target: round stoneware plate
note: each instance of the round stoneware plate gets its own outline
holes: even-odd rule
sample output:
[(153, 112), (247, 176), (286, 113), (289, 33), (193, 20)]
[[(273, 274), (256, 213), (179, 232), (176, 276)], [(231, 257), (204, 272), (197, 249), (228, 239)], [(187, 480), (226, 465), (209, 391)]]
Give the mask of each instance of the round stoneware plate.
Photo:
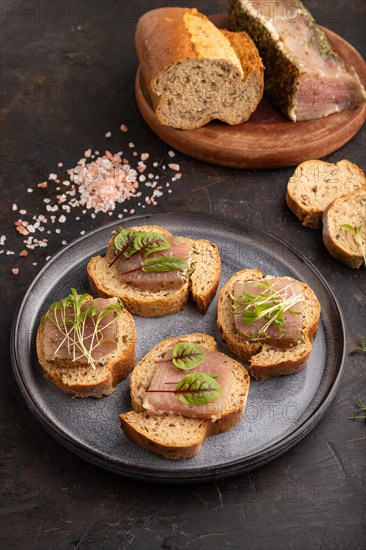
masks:
[[(215, 120), (200, 128), (193, 130), (180, 130), (161, 124), (156, 116), (152, 106), (150, 95), (140, 68), (136, 76), (135, 90), (137, 103), (141, 114), (147, 124), (155, 134), (172, 147), (194, 158), (213, 164), (244, 169), (261, 168), (275, 168), (296, 165), (306, 160), (319, 159), (335, 151), (349, 141), (361, 129), (366, 117), (366, 103), (354, 110), (345, 110), (320, 119), (293, 123), (283, 115), (264, 97), (248, 121), (236, 126), (231, 126)], [(345, 40), (333, 32), (322, 27), (335, 51), (355, 68), (362, 82), (366, 87), (366, 65), (361, 55)], [(227, 14), (216, 14), (209, 18), (220, 28), (227, 28)], [(315, 93), (313, 101), (317, 101)], [(329, 86), (328, 92), (333, 93)]]
[[(155, 214), (112, 223), (97, 229), (71, 243), (56, 254), (39, 273), (28, 289), (14, 319), (11, 344), (13, 367), (19, 387), (31, 411), (52, 436), (81, 457), (108, 470), (131, 477), (145, 480), (171, 482), (190, 482), (212, 480), (230, 476), (262, 465), (289, 449), (308, 433), (319, 420), (333, 399), (341, 378), (345, 344), (344, 328), (340, 311), (329, 287), (313, 266), (297, 252), (278, 239), (238, 221), (191, 214)], [(92, 256), (104, 253), (111, 231), (121, 226), (125, 227), (144, 224), (164, 226), (174, 234), (212, 240), (218, 245), (222, 260), (222, 274), (220, 286), (235, 272), (243, 268), (260, 268), (264, 273), (279, 276), (287, 275), (303, 281), (313, 288), (322, 306), (321, 321), (307, 368), (297, 375), (275, 378), (260, 382), (252, 381), (246, 408), (242, 421), (229, 432), (206, 439), (198, 456), (188, 460), (170, 461), (149, 453), (126, 439), (120, 428), (118, 413), (130, 410), (129, 380), (122, 381), (112, 395), (101, 399), (74, 399), (60, 390), (44, 377), (36, 356), (35, 337), (40, 319), (52, 302), (69, 294), (71, 286), (81, 292), (90, 292), (86, 271), (87, 263)], [(226, 351), (216, 328), (217, 295), (206, 314), (202, 315), (192, 302), (183, 311), (170, 316), (150, 319), (135, 317), (137, 333), (137, 351), (139, 359), (161, 340), (194, 332), (201, 332), (213, 335), (218, 341), (220, 350)]]

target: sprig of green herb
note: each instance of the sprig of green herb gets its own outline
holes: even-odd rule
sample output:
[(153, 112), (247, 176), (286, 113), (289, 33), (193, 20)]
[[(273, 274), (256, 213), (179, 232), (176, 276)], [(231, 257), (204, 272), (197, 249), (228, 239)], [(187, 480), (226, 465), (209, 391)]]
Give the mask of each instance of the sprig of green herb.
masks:
[(161, 233), (155, 232), (147, 232), (125, 229), (127, 230), (122, 230), (116, 234), (113, 241), (114, 247), (119, 253), (110, 264), (110, 268), (122, 255), (127, 259), (137, 253), (141, 253), (145, 257), (149, 256), (151, 253), (169, 249), (171, 246), (166, 238)]
[(366, 338), (364, 337), (365, 338), (361, 338), (359, 342), (359, 345), (355, 347), (355, 348), (351, 350), (351, 354), (352, 353), (359, 350), (365, 352), (366, 352)]
[(261, 319), (267, 321), (264, 325), (253, 338), (257, 338), (264, 335), (270, 326), (276, 326), (279, 330), (281, 334), (285, 332), (284, 328), (285, 322), (284, 315), (287, 311), (293, 314), (300, 314), (301, 312), (292, 309), (295, 305), (303, 299), (303, 294), (299, 293), (290, 297), (286, 298), (286, 291), (290, 286), (289, 284), (282, 289), (276, 291), (269, 281), (255, 283), (254, 286), (265, 290), (257, 295), (249, 293), (243, 289), (241, 298), (237, 298), (232, 294), (230, 294), (233, 302), (232, 306), (234, 315), (242, 315), (242, 320), (244, 324), (251, 324)]
[[(366, 420), (366, 404), (363, 403), (359, 395), (356, 395), (356, 403), (358, 407), (357, 411), (348, 419), (357, 420), (362, 420), (362, 419)], [(364, 413), (365, 414), (360, 414), (360, 413)]]
[(187, 261), (181, 258), (173, 256), (162, 256), (160, 257), (152, 258), (142, 261), (140, 265), (134, 268), (124, 272), (121, 274), (124, 275), (137, 271), (150, 272), (162, 272), (179, 271), (183, 271), (189, 267), (189, 265)]
[(366, 253), (365, 248), (363, 244), (362, 237), (361, 232), (362, 234), (362, 228), (363, 224), (359, 225), (361, 226), (356, 227), (350, 224), (342, 224), (341, 227), (346, 229), (351, 232), (354, 236), (357, 243), (362, 253), (365, 267), (366, 267)]
[[(99, 346), (106, 341), (103, 334), (106, 328), (113, 324), (122, 313), (124, 306), (121, 300), (102, 309), (98, 313), (92, 301), (89, 306), (88, 294), (78, 295), (76, 290), (72, 287), (71, 294), (62, 300), (52, 303), (49, 310), (42, 318), (42, 324), (47, 320), (53, 324), (58, 330), (62, 336), (60, 343), (55, 351), (53, 355), (56, 357), (62, 346), (66, 343), (67, 345), (68, 354), (72, 356), (72, 361), (75, 362), (85, 357), (89, 365), (94, 369), (97, 367), (93, 355), (93, 351)], [(85, 334), (88, 319), (90, 318), (93, 324), (93, 330), (91, 334)], [(101, 321), (112, 314), (112, 318), (106, 325), (101, 325)]]
[[(181, 379), (174, 390), (147, 390), (147, 393), (174, 393), (184, 405), (200, 405), (207, 404), (217, 399), (221, 392), (221, 387), (215, 378), (205, 373), (198, 372), (190, 374)], [(170, 384), (176, 383), (174, 382), (169, 383)]]
[(197, 367), (203, 363), (206, 354), (204, 349), (197, 345), (193, 343), (189, 342), (179, 342), (174, 348), (172, 354), (172, 362), (175, 367), (182, 370), (190, 370)]

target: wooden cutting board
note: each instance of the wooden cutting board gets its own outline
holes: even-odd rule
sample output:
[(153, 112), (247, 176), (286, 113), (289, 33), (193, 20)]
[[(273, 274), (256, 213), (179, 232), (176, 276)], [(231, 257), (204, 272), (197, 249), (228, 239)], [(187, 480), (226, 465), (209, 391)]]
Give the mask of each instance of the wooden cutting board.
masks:
[[(201, 128), (193, 130), (179, 130), (160, 124), (154, 112), (148, 90), (140, 68), (137, 72), (135, 88), (137, 104), (144, 120), (154, 133), (173, 148), (191, 157), (217, 165), (246, 169), (287, 167), (311, 159), (319, 159), (335, 151), (349, 141), (360, 129), (366, 118), (366, 104), (354, 110), (346, 110), (321, 119), (294, 123), (286, 118), (264, 98), (248, 121), (240, 125), (230, 126), (218, 121), (213, 121)], [(366, 87), (366, 65), (359, 53), (346, 41), (328, 29), (323, 28), (334, 50), (354, 67)], [(211, 20), (219, 27), (225, 27), (226, 23), (224, 16), (212, 16)]]

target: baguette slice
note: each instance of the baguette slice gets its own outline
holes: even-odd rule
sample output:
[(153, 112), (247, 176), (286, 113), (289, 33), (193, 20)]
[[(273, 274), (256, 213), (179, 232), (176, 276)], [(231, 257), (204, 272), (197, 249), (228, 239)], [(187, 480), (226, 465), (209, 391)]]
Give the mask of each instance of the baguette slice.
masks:
[(301, 163), (296, 169), (294, 175), (290, 178), (287, 188), (286, 201), (289, 208), (302, 223), (306, 227), (317, 229), (321, 229), (322, 225), (322, 216), (327, 207), (336, 199), (343, 195), (358, 189), (366, 189), (366, 179), (362, 170), (356, 165), (346, 160), (342, 160), (335, 164), (314, 160)]
[(203, 442), (207, 436), (219, 434), (227, 431), (239, 422), (242, 416), (245, 406), (249, 389), (250, 380), (246, 369), (235, 360), (231, 360), (234, 378), (227, 404), (223, 416), (214, 422), (205, 420), (174, 415), (148, 416), (142, 407), (145, 394), (151, 383), (156, 367), (156, 361), (169, 349), (181, 341), (188, 341), (198, 344), (210, 351), (217, 351), (217, 345), (213, 337), (203, 334), (191, 334), (176, 338), (167, 339), (156, 346), (136, 365), (131, 378), (131, 400), (133, 411), (119, 415), (122, 429), (127, 437), (145, 449), (160, 455), (165, 458), (174, 460), (188, 458), (197, 455)]
[(49, 361), (45, 359), (44, 344), (44, 326), (41, 322), (37, 332), (36, 345), (38, 359), (46, 377), (63, 391), (77, 397), (101, 397), (111, 394), (118, 383), (125, 379), (134, 366), (136, 355), (136, 334), (133, 318), (127, 310), (123, 310), (117, 321), (117, 350), (106, 363), (97, 365), (95, 369), (86, 364), (71, 363), (67, 365), (61, 365), (56, 361)]
[[(224, 341), (231, 352), (241, 359), (249, 363), (250, 374), (256, 379), (261, 380), (271, 376), (288, 375), (301, 371), (306, 365), (312, 349), (312, 340), (317, 331), (320, 314), (320, 305), (313, 291), (306, 284), (296, 281), (302, 287), (305, 298), (304, 303), (304, 313), (303, 336), (297, 345), (285, 350), (272, 348), (269, 344), (248, 341), (237, 331), (232, 310), (232, 303), (230, 295), (235, 281), (249, 281), (260, 280), (265, 278), (259, 269), (243, 269), (232, 276), (222, 288), (219, 295), (217, 325)], [(288, 277), (289, 281), (295, 281), (294, 279)]]
[[(113, 237), (108, 244), (107, 252), (105, 257), (98, 256), (91, 259), (88, 265), (87, 270), (91, 287), (100, 297), (111, 297), (116, 296), (122, 299), (127, 309), (133, 314), (144, 317), (155, 317), (175, 313), (183, 309), (187, 302), (190, 293), (200, 309), (203, 313), (207, 310), (216, 292), (221, 273), (221, 262), (219, 253), (216, 245), (206, 240), (193, 240), (192, 272), (186, 282), (178, 289), (169, 291), (165, 290), (151, 292), (130, 286), (121, 281), (116, 264), (109, 267), (114, 258), (114, 252)], [(173, 236), (170, 232), (160, 226), (142, 226), (129, 228), (134, 230), (159, 232), (167, 236)]]
[[(360, 189), (336, 199), (326, 210), (323, 216), (323, 241), (330, 254), (335, 258), (341, 261), (352, 268), (360, 268), (365, 262), (364, 256), (366, 249), (366, 189)], [(354, 228), (359, 228), (359, 237), (357, 238), (351, 230), (341, 226), (346, 223)]]
[(263, 94), (263, 66), (257, 50), (249, 36), (244, 33), (223, 33), (202, 14), (195, 9), (181, 8), (160, 8), (145, 13), (140, 19), (136, 27), (135, 42), (137, 53), (143, 74), (159, 121), (163, 124), (181, 129), (192, 129), (201, 127), (213, 119), (218, 119), (232, 125), (243, 123), (256, 108)]

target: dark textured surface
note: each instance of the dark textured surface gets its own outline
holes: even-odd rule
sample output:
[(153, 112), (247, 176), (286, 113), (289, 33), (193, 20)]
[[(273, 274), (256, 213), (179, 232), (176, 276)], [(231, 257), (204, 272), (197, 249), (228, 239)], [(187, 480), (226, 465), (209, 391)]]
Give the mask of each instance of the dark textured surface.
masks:
[[(212, 484), (181, 487), (153, 485), (124, 479), (91, 466), (54, 441), (31, 415), (17, 387), (11, 370), (8, 346), (11, 321), (17, 303), (47, 255), (60, 249), (62, 239), (71, 240), (83, 229), (87, 230), (109, 221), (109, 216), (99, 215), (94, 220), (86, 216), (76, 223), (71, 215), (59, 234), (51, 237), (47, 251), (34, 251), (33, 259), (2, 256), (1, 337), (1, 359), (2, 547), (28, 549), (110, 548), (213, 549), (227, 548), (321, 550), (362, 549), (365, 544), (365, 423), (346, 420), (354, 412), (354, 394), (366, 397), (364, 354), (348, 355), (344, 379), (334, 402), (317, 427), (303, 441), (280, 458), (254, 472)], [(133, 32), (137, 17), (149, 8), (178, 2), (137, 1), (61, 2), (1, 2), (2, 34), (7, 46), (2, 60), (5, 99), (2, 114), (2, 170), (2, 234), (7, 234), (6, 248), (19, 251), (19, 237), (12, 226), (17, 217), (10, 209), (14, 201), (36, 212), (43, 197), (38, 191), (28, 195), (27, 189), (45, 178), (59, 160), (72, 167), (87, 147), (105, 148), (104, 132), (114, 130), (108, 149), (117, 150), (121, 147), (118, 126), (123, 121), (131, 128), (127, 139), (135, 142), (140, 152), (149, 151), (152, 156), (166, 155), (167, 147), (152, 135), (140, 119), (134, 102), (133, 83), (137, 64), (133, 48)], [(355, 272), (331, 259), (324, 250), (319, 232), (303, 229), (284, 204), (285, 185), (293, 170), (242, 172), (214, 167), (177, 155), (184, 176), (159, 206), (170, 211), (203, 211), (241, 219), (280, 237), (297, 248), (320, 269), (338, 299), (346, 319), (349, 351), (366, 332), (364, 270)], [(306, 2), (319, 22), (337, 32), (364, 54), (365, 2), (344, 0), (335, 2)], [(366, 169), (363, 147), (365, 128), (351, 142), (328, 158), (331, 162), (346, 158)], [(210, 14), (224, 8), (225, 2), (185, 2)], [(36, 16), (23, 11), (37, 5), (50, 8)], [(85, 11), (85, 5), (100, 6), (97, 14)], [(19, 265), (22, 272), (14, 278), (10, 268)], [(101, 84), (94, 95), (90, 83)], [(57, 13), (51, 11), (57, 3), (60, 8)]]

